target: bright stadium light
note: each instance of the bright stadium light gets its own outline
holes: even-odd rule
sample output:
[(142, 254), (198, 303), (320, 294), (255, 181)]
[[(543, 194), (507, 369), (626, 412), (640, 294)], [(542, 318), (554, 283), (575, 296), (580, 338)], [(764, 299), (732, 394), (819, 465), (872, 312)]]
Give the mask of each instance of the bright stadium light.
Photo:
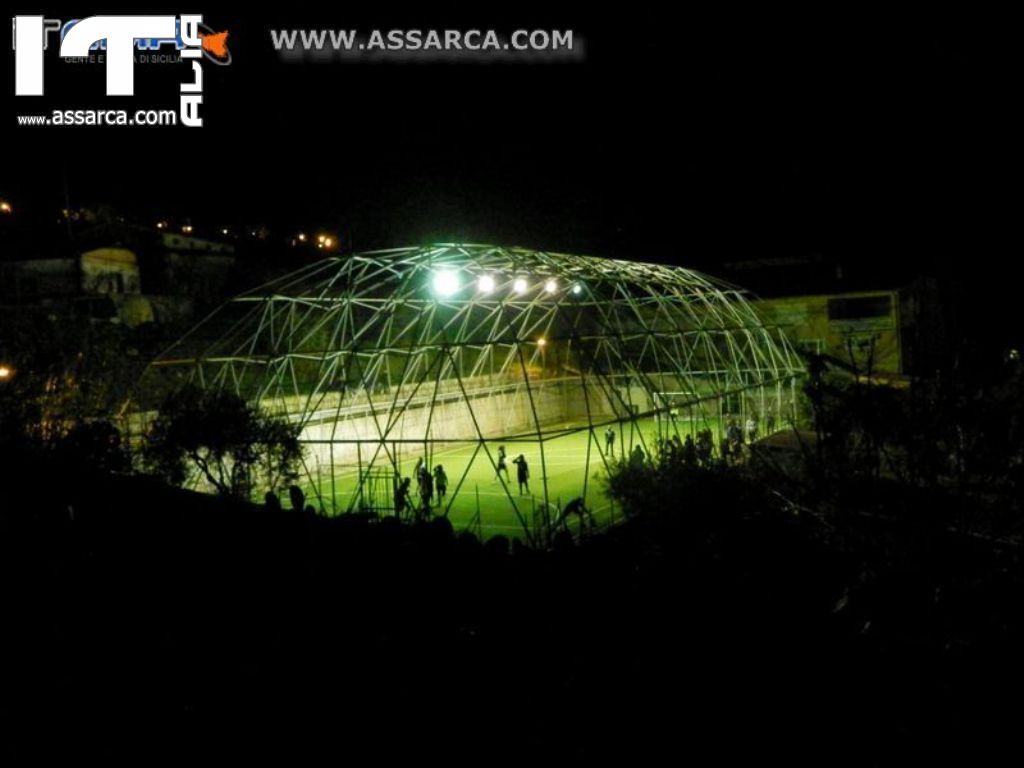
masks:
[(556, 279), (548, 279), (545, 283), (544, 287), (546, 292), (550, 294), (554, 294), (557, 290), (558, 287)]
[(495, 280), (493, 276), (489, 275), (481, 275), (477, 281), (477, 285), (478, 289), (481, 293), (488, 294), (493, 292), (495, 288)]
[(542, 348), (546, 346), (547, 340), (543, 337), (539, 337), (536, 342), (538, 346)]
[(442, 270), (435, 273), (432, 280), (432, 286), (435, 293), (442, 297), (449, 297), (456, 293), (461, 287), (461, 282), (458, 273), (452, 270)]
[(516, 278), (513, 283), (513, 291), (517, 294), (525, 294), (528, 288), (527, 281), (523, 278)]
[(580, 295), (582, 292), (582, 286), (578, 283), (574, 283), (571, 288), (572, 295)]

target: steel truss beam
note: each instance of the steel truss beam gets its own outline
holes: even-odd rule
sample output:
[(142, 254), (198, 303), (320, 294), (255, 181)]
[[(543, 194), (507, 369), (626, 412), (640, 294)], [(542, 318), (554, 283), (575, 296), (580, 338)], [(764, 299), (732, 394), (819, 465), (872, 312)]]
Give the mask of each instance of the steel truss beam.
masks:
[[(724, 418), (774, 420), (780, 427), (793, 417), (794, 381), (803, 367), (779, 328), (764, 324), (743, 290), (687, 269), (491, 245), (441, 244), (357, 254), (314, 263), (227, 302), (157, 360), (144, 377), (141, 397), (166, 391), (161, 379), (227, 389), (302, 426), (304, 440), (315, 453), (317, 478), (308, 478), (325, 513), (352, 511), (364, 500), (364, 483), (372, 470), (389, 468), (396, 477), (413, 454), (432, 458), (435, 446), (473, 445), (471, 461), (457, 479), (445, 515), (464, 488), (473, 461), (484, 461), (496, 475), (495, 444), (536, 444), (541, 470), (540, 503), (551, 509), (546, 451), (559, 437), (588, 434), (579, 492), (587, 496), (593, 444), (601, 466), (608, 467), (596, 430), (616, 427), (623, 448), (636, 442), (649, 454), (653, 448), (640, 425), (654, 419), (659, 441), (707, 425), (720, 439)], [(462, 286), (448, 297), (434, 294), (431, 277), (440, 269), (457, 273)], [(517, 498), (501, 480), (502, 493), (529, 540), (538, 540)], [(342, 475), (354, 472), (357, 487), (342, 504), (336, 492)], [(494, 278), (494, 291), (481, 293), (475, 282), (484, 275)], [(517, 277), (526, 279), (529, 289), (520, 295), (512, 287)], [(684, 409), (689, 416), (683, 428), (669, 416)]]

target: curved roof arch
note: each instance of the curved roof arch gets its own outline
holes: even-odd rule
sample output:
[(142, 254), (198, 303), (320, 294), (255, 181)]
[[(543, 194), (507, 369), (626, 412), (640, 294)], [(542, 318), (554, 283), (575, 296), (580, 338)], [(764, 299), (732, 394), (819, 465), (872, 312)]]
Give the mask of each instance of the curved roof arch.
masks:
[[(469, 480), (478, 493), (484, 476), (498, 475), (498, 493), (515, 510), (515, 525), (525, 524), (524, 503), (498, 472), (497, 445), (520, 446), (531, 455), (542, 474), (530, 491), (533, 507), (567, 502), (577, 485), (585, 497), (592, 468), (608, 463), (605, 433), (610, 429), (621, 435), (617, 448), (651, 453), (657, 440), (709, 431), (717, 445), (730, 421), (777, 426), (785, 424), (794, 409), (793, 383), (801, 362), (779, 329), (764, 324), (744, 290), (690, 269), (492, 245), (438, 244), (361, 253), (319, 261), (228, 301), (155, 363), (150, 374), (235, 391), (246, 399), (300, 424), (311, 454), (310, 489), (326, 510), (384, 509), (391, 491), (366, 488), (376, 474), (403, 477), (416, 456), (435, 466), (434, 456), (468, 454), (457, 459), (460, 492)], [(556, 478), (554, 454), (586, 453), (574, 479)], [(457, 507), (454, 495), (446, 501), (446, 515)], [(474, 463), (485, 468), (471, 477)]]

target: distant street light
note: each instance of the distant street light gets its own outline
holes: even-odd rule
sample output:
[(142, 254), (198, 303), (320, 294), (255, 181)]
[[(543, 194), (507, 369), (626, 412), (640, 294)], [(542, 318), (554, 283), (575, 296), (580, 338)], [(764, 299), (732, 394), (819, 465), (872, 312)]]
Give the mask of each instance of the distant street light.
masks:
[(6, 364), (0, 364), (0, 382), (8, 381), (12, 379), (14, 375), (14, 368)]
[(5, 200), (0, 200), (0, 213), (5, 214), (13, 214), (13, 208), (11, 204)]

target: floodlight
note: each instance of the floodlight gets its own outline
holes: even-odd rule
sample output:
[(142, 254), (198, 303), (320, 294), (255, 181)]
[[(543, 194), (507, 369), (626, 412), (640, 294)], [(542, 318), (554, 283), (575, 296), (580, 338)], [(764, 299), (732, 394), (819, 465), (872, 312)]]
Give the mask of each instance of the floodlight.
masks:
[(461, 288), (461, 282), (458, 273), (452, 270), (442, 270), (435, 273), (432, 280), (432, 287), (435, 293), (442, 297), (448, 297), (456, 293)]
[(527, 281), (523, 278), (516, 278), (513, 283), (513, 291), (518, 294), (525, 294), (528, 288)]
[(574, 283), (571, 288), (572, 294), (577, 296), (581, 294), (583, 289), (580, 283)]
[(552, 294), (556, 292), (558, 287), (556, 279), (548, 279), (545, 283), (544, 288), (547, 293)]
[(481, 275), (477, 281), (478, 290), (482, 293), (488, 294), (493, 292), (495, 288), (495, 281), (493, 276), (489, 275)]

